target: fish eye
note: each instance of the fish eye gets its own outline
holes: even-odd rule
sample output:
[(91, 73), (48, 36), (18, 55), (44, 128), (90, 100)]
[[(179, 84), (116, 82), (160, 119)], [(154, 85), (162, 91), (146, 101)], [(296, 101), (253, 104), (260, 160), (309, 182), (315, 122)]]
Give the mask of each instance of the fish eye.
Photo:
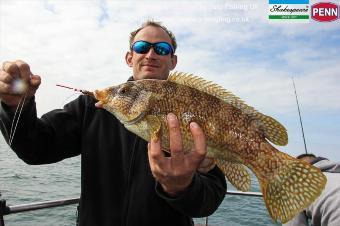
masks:
[(118, 94), (124, 94), (128, 91), (128, 87), (124, 86), (126, 87), (122, 87), (118, 90)]

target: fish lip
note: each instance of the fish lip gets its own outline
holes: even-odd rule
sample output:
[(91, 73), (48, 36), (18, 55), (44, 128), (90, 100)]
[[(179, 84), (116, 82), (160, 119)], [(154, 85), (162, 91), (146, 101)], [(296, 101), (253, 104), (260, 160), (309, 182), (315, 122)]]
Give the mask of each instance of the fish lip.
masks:
[(95, 90), (94, 93), (95, 98), (99, 101), (98, 103), (103, 105), (104, 104), (108, 103), (109, 99), (108, 101), (109, 98), (107, 97), (109, 97), (108, 92), (107, 90)]

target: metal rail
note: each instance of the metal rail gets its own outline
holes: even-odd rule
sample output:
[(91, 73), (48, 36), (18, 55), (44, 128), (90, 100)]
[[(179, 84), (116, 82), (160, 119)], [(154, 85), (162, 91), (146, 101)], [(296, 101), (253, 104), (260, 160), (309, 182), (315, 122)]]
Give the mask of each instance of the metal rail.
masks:
[(8, 206), (7, 211), (4, 212), (4, 215), (12, 214), (17, 213), (35, 210), (47, 208), (62, 206), (75, 204), (79, 203), (79, 198), (68, 198), (70, 199), (65, 199), (48, 201), (38, 202), (26, 204), (22, 204), (18, 205)]
[[(5, 224), (4, 223), (3, 216), (6, 215), (36, 210), (61, 206), (70, 205), (79, 203), (80, 198), (66, 198), (68, 199), (63, 199), (48, 201), (37, 202), (17, 205), (7, 206), (5, 200), (0, 200), (0, 226), (4, 226)], [(262, 197), (262, 193), (258, 192), (250, 192), (228, 191), (227, 189), (226, 194), (229, 195), (238, 195), (245, 196)], [(208, 222), (208, 216), (206, 219), (206, 226)]]
[(246, 196), (261, 197), (263, 196), (262, 193), (258, 192), (247, 192), (231, 191), (226, 191), (226, 194), (231, 195), (237, 195)]

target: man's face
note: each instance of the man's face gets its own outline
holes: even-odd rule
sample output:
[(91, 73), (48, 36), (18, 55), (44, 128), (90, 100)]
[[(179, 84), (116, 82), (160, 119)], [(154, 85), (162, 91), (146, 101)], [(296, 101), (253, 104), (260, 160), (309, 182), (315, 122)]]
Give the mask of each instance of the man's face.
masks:
[[(144, 54), (140, 54), (133, 51), (126, 53), (126, 61), (128, 65), (133, 68), (133, 76), (135, 80), (144, 79), (165, 79), (168, 77), (170, 70), (174, 69), (176, 65), (177, 61), (177, 56), (172, 54), (164, 55), (158, 55), (152, 47), (148, 52)], [(167, 33), (161, 28), (152, 26), (147, 26), (138, 32), (134, 39), (133, 43), (141, 40), (146, 41), (151, 43), (162, 42), (166, 42), (171, 44), (171, 39)]]

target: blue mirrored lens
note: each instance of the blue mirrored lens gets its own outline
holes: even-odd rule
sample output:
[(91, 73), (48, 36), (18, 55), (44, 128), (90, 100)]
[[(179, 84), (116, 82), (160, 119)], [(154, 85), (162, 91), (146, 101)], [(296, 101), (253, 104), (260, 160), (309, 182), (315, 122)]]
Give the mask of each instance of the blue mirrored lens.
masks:
[(166, 42), (162, 42), (154, 43), (154, 44), (144, 41), (138, 41), (134, 43), (132, 47), (133, 51), (140, 54), (145, 54), (149, 51), (152, 46), (157, 55), (167, 55), (171, 53), (172, 53), (172, 48), (170, 44)]
[(170, 45), (168, 43), (164, 42), (161, 42), (154, 44), (154, 49), (157, 54), (162, 55), (169, 55), (167, 54), (171, 53), (172, 49)]
[(132, 48), (136, 53), (143, 54), (147, 53), (150, 49), (152, 45), (150, 43), (143, 41), (138, 41), (134, 43)]

